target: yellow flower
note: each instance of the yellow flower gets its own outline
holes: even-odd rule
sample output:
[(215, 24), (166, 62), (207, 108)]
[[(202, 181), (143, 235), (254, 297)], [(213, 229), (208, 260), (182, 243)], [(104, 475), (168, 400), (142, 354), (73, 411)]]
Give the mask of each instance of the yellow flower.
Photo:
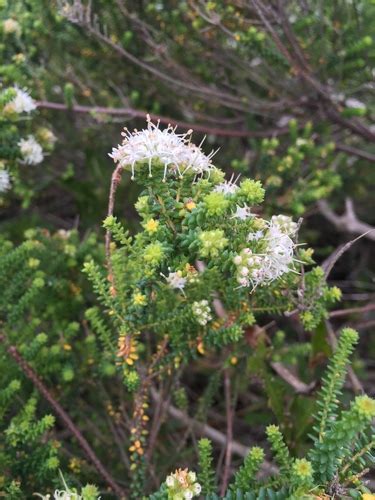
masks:
[(158, 229), (159, 223), (160, 222), (152, 218), (148, 220), (144, 225), (145, 230), (149, 233), (155, 233)]
[(375, 414), (375, 401), (374, 399), (367, 396), (368, 395), (362, 395), (364, 396), (359, 396), (355, 399), (355, 403), (354, 403), (357, 409), (360, 414), (368, 419), (374, 418)]
[(133, 296), (133, 304), (137, 306), (142, 306), (146, 305), (147, 301), (147, 297), (143, 294), (139, 292), (136, 292)]
[(304, 459), (296, 459), (293, 465), (293, 471), (295, 475), (301, 479), (307, 479), (311, 477), (313, 472), (312, 466), (310, 462), (308, 460)]
[(196, 207), (196, 203), (191, 199), (189, 199), (185, 204), (185, 208), (190, 211), (191, 211)]
[(375, 494), (369, 493), (364, 493), (362, 496), (362, 500), (375, 500)]

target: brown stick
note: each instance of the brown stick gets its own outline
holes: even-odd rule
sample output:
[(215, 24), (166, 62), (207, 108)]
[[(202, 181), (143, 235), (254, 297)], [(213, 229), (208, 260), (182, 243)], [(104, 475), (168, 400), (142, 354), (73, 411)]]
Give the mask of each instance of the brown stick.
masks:
[(310, 394), (316, 385), (316, 382), (314, 381), (309, 384), (306, 384), (302, 381), (285, 367), (282, 363), (278, 362), (271, 362), (270, 364), (276, 373), (295, 390), (298, 394)]
[(361, 307), (357, 307), (339, 310), (336, 310), (329, 313), (329, 318), (345, 316), (352, 314), (360, 314), (368, 312), (375, 310), (375, 303), (370, 303), (365, 306)]
[(6, 342), (6, 338), (4, 334), (0, 334), (0, 342), (5, 343), (6, 345), (6, 350), (9, 354), (16, 362), (29, 380), (31, 380), (34, 385), (49, 403), (55, 412), (60, 418), (68, 430), (73, 434), (81, 448), (106, 482), (117, 495), (122, 499), (126, 499), (126, 495), (122, 488), (118, 485), (96, 455), (92, 448), (66, 412), (59, 403), (52, 395), (33, 369), (23, 358), (14, 345), (7, 345)]
[(345, 212), (341, 215), (337, 215), (330, 207), (326, 200), (321, 200), (317, 203), (320, 213), (335, 226), (337, 230), (353, 234), (362, 235), (371, 240), (375, 241), (375, 227), (372, 226), (358, 219), (355, 212), (352, 199), (348, 197), (345, 201)]
[(226, 491), (229, 479), (232, 456), (233, 428), (233, 416), (231, 396), (231, 389), (230, 374), (228, 369), (224, 369), (224, 390), (225, 394), (226, 414), (227, 427), (226, 434), (226, 449), (225, 454), (223, 475), (221, 487), (221, 496), (224, 496)]
[[(148, 113), (152, 120), (167, 124), (176, 125), (184, 129), (188, 129), (192, 128), (194, 131), (221, 137), (245, 137), (252, 138), (275, 137), (289, 134), (289, 126), (254, 131), (212, 127), (204, 124), (191, 123), (160, 115)], [(129, 108), (120, 107), (118, 108), (98, 106), (75, 105), (70, 107), (65, 104), (47, 101), (37, 101), (38, 108), (50, 109), (62, 111), (72, 111), (77, 113), (90, 114), (103, 114), (119, 116), (124, 116), (128, 115), (132, 118), (143, 118), (147, 115), (146, 111)], [(369, 161), (375, 163), (375, 155), (363, 150), (343, 144), (335, 143), (335, 150), (344, 152), (349, 155), (358, 157)], [(302, 127), (304, 123), (299, 124)], [(218, 121), (222, 120), (219, 117)]]
[[(199, 434), (207, 437), (219, 445), (224, 446), (227, 440), (225, 434), (207, 424), (198, 421), (190, 417), (183, 411), (170, 404), (166, 404), (167, 410), (170, 416), (180, 423), (187, 427), (194, 429)], [(250, 448), (239, 442), (232, 440), (232, 453), (237, 455), (243, 458), (247, 456)], [(265, 475), (274, 474), (278, 471), (277, 467), (265, 460), (262, 465), (261, 469)], [(153, 387), (151, 387), (150, 391), (152, 398), (155, 402), (159, 401), (161, 397), (157, 390)]]
[(133, 118), (145, 118), (148, 113), (151, 119), (166, 124), (176, 125), (184, 129), (192, 129), (195, 131), (219, 136), (236, 137), (253, 137), (255, 138), (272, 137), (289, 134), (289, 130), (288, 126), (256, 131), (242, 130), (219, 128), (177, 120), (173, 118), (146, 112), (142, 110), (138, 110), (131, 108), (118, 108), (94, 106), (76, 105), (69, 107), (66, 104), (46, 101), (37, 101), (37, 108), (51, 109), (63, 111), (70, 111), (87, 114), (104, 114), (120, 116), (124, 116), (128, 115)]
[[(112, 175), (111, 182), (109, 198), (108, 206), (107, 217), (112, 216), (114, 211), (115, 197), (118, 186), (121, 180), (121, 175), (124, 168), (120, 165), (117, 166)], [(115, 292), (115, 288), (113, 272), (111, 258), (111, 231), (107, 228), (105, 239), (106, 260), (108, 272), (108, 278), (114, 288), (113, 289)]]

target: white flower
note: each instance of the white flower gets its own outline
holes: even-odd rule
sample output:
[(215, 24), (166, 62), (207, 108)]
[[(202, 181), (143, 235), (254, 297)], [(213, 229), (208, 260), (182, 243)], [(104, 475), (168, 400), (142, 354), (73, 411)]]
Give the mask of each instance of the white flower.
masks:
[(294, 256), (294, 251), (295, 245), (292, 239), (288, 235), (284, 233), (276, 226), (271, 226), (266, 237), (268, 243), (266, 255), (263, 259), (262, 268), (262, 279), (265, 281), (273, 281), (291, 270), (290, 266), (293, 264)]
[(44, 157), (42, 148), (32, 135), (29, 135), (27, 139), (21, 139), (18, 143), (23, 159), (23, 162), (27, 164), (34, 165), (40, 163)]
[(196, 480), (196, 473), (192, 471), (188, 473), (188, 474), (190, 481), (195, 482)]
[(241, 207), (237, 205), (236, 207), (236, 211), (231, 218), (237, 218), (241, 220), (245, 220), (250, 217), (255, 217), (255, 214), (252, 214), (251, 211), (250, 206), (249, 208), (246, 204), (242, 207)]
[(263, 236), (263, 231), (261, 230), (259, 230), (255, 232), (250, 232), (248, 235), (247, 240), (250, 241), (256, 241), (262, 238)]
[(195, 483), (193, 489), (194, 489), (194, 493), (195, 495), (199, 495), (201, 492), (202, 488), (200, 484), (199, 483)]
[(279, 214), (281, 215), (273, 216), (272, 215), (270, 228), (273, 226), (277, 226), (280, 230), (288, 235), (292, 236), (295, 235), (298, 229), (298, 224), (292, 220), (292, 218), (288, 216), (283, 215)]
[(193, 314), (194, 315), (196, 320), (200, 325), (204, 326), (212, 319), (211, 310), (209, 306), (209, 304), (207, 300), (200, 300), (202, 301), (197, 301), (193, 302), (192, 306), (192, 310)]
[(187, 278), (182, 277), (182, 275), (181, 271), (178, 271), (174, 272), (169, 272), (168, 276), (164, 276), (169, 286), (174, 289), (178, 289), (183, 290), (187, 281)]
[(9, 34), (15, 33), (20, 34), (21, 32), (21, 28), (19, 24), (16, 20), (10, 18), (3, 21), (3, 29), (4, 33)]
[(290, 236), (295, 234), (299, 226), (286, 216), (273, 216), (266, 230), (248, 234), (248, 240), (257, 242), (258, 253), (253, 253), (251, 249), (247, 248), (243, 249), (240, 254), (235, 256), (233, 260), (237, 267), (237, 281), (240, 286), (246, 287), (250, 286), (254, 289), (259, 285), (263, 285), (271, 282), (279, 278), (284, 274), (294, 270), (294, 256), (295, 244)]
[(17, 87), (15, 87), (16, 96), (6, 105), (6, 109), (14, 112), (19, 114), (24, 112), (29, 113), (37, 108), (36, 104), (32, 97), (30, 96), (28, 92)]
[(366, 109), (366, 105), (362, 102), (355, 98), (349, 98), (345, 100), (345, 103), (348, 108), (365, 109)]
[(196, 482), (196, 474), (193, 472), (189, 472), (188, 469), (178, 469), (172, 474), (166, 477), (166, 485), (168, 489), (168, 498), (176, 500), (189, 500), (196, 496), (200, 494), (201, 490), (201, 485)]
[(172, 288), (183, 289), (185, 285), (187, 280), (181, 276), (181, 272), (173, 272), (172, 274), (171, 272), (167, 278), (168, 285), (172, 287)]
[(60, 490), (56, 490), (54, 493), (54, 500), (82, 500), (82, 497), (76, 493), (70, 491)]
[(4, 169), (0, 170), (0, 193), (4, 193), (5, 192), (10, 188), (11, 184), (10, 180), (10, 176), (7, 170), (2, 170)]
[(172, 475), (168, 475), (170, 476), (167, 476), (166, 481), (166, 485), (169, 487), (173, 487), (175, 483), (175, 480), (173, 476)]
[(233, 260), (236, 265), (237, 265), (241, 264), (242, 260), (242, 257), (240, 255), (236, 255)]
[(159, 121), (156, 125), (152, 123), (149, 116), (147, 116), (148, 125), (146, 130), (138, 131), (136, 130), (132, 133), (125, 128), (122, 134), (124, 137), (123, 143), (116, 148), (113, 148), (112, 152), (109, 156), (117, 163), (124, 167), (130, 166), (133, 180), (135, 176), (136, 163), (148, 163), (149, 177), (152, 177), (152, 161), (160, 161), (164, 166), (164, 173), (163, 180), (165, 181), (168, 172), (180, 176), (185, 172), (190, 169), (196, 174), (210, 173), (213, 168), (212, 161), (213, 151), (207, 156), (201, 151), (201, 143), (198, 147), (190, 142), (191, 138), (192, 130), (182, 134), (175, 133), (176, 127), (169, 126), (162, 131), (159, 127)]
[(238, 180), (239, 176), (234, 180), (233, 181), (234, 175), (233, 173), (229, 181), (224, 181), (214, 187), (213, 191), (221, 193), (225, 195), (230, 194), (234, 194), (238, 189), (238, 185), (237, 187), (236, 183)]

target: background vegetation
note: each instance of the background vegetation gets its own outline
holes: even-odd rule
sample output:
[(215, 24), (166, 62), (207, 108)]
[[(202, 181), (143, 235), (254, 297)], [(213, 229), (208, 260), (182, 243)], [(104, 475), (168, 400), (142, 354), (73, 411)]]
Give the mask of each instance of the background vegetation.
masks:
[[(365, 497), (372, 488), (371, 404), (363, 406), (362, 394), (374, 395), (374, 266), (375, 216), (373, 200), (375, 177), (374, 39), (375, 5), (373, 0), (298, 1), (102, 0), (1, 0), (0, 247), (0, 492), (7, 498), (30, 498), (34, 492), (46, 494), (63, 488), (59, 468), (68, 487), (80, 489), (87, 483), (95, 484), (103, 498), (142, 497), (160, 489), (154, 498), (168, 498), (165, 478), (178, 467), (196, 470), (204, 495), (227, 494), (229, 498), (304, 498)], [(121, 127), (146, 128), (146, 112), (162, 127), (178, 125), (177, 133), (194, 129), (193, 140), (206, 153), (219, 149), (212, 162), (231, 178), (260, 180), (266, 192), (264, 203), (257, 183), (235, 200), (248, 203), (261, 220), (279, 213), (302, 219), (298, 235), (307, 269), (250, 295), (228, 279), (232, 247), (210, 266), (181, 309), (181, 297), (167, 289), (162, 273), (214, 256), (199, 249), (200, 231), (231, 230), (231, 216), (204, 198), (220, 179), (196, 192), (188, 181), (171, 187), (182, 192), (182, 206), (160, 182), (123, 173), (116, 193), (115, 218), (106, 219), (113, 164), (107, 153), (120, 141)], [(190, 302), (216, 296), (218, 292), (231, 319), (225, 321), (214, 311), (216, 325), (206, 329), (191, 325)], [(174, 224), (182, 242), (181, 249), (168, 231), (156, 233), (168, 258), (158, 266), (145, 267), (143, 249), (154, 242), (145, 224), (152, 217), (166, 226)], [(322, 416), (318, 401), (331, 414), (327, 458), (313, 428)], [(35, 101), (35, 108), (19, 114), (12, 105), (18, 89), (26, 89)], [(31, 135), (43, 151), (43, 162), (28, 162), (21, 143)], [(137, 292), (150, 301), (161, 288), (159, 305), (141, 313), (134, 303)], [(334, 351), (341, 361), (336, 375), (322, 375)], [(112, 231), (111, 259), (105, 257), (105, 229)], [(360, 335), (343, 334), (336, 352), (338, 332), (353, 327)], [(151, 201), (159, 197), (166, 202), (168, 216)], [(348, 357), (358, 339), (358, 345), (344, 383)], [(91, 487), (81, 492), (84, 498), (96, 498), (98, 491)], [(192, 197), (197, 207), (196, 213), (183, 205)], [(317, 463), (332, 464), (332, 472), (318, 470)], [(314, 465), (314, 476), (305, 468), (296, 459)], [(349, 455), (359, 454), (360, 463), (348, 464)], [(349, 439), (344, 444), (336, 437), (339, 430)], [(348, 451), (341, 458), (333, 451), (344, 448)], [(138, 200), (149, 195), (148, 209)], [(191, 240), (184, 242), (186, 224)], [(172, 312), (175, 322), (164, 323)], [(235, 246), (237, 233), (229, 241)]]

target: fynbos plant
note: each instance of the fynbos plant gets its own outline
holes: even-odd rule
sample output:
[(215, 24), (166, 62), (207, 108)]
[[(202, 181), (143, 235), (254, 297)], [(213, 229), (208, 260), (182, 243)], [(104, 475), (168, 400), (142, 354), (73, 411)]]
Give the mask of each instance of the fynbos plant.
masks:
[[(212, 164), (212, 154), (207, 156), (191, 142), (191, 131), (180, 135), (171, 127), (163, 130), (149, 121), (147, 129), (130, 133), (126, 130), (124, 142), (111, 154), (117, 164), (112, 180), (108, 217), (103, 221), (107, 232), (107, 268), (105, 272), (93, 261), (85, 263), (85, 271), (89, 276), (108, 316), (105, 327), (98, 323), (99, 314), (89, 310), (88, 318), (101, 336), (104, 347), (116, 353), (117, 365), (129, 390), (136, 391), (130, 451), (136, 484), (140, 486), (148, 435), (147, 422), (148, 392), (153, 378), (168, 376), (195, 358), (244, 342), (244, 329), (256, 323), (257, 315), (267, 312), (284, 313), (300, 307), (308, 322), (317, 321), (325, 314), (325, 304), (337, 298), (337, 291), (328, 289), (317, 269), (301, 274), (305, 261), (311, 261), (311, 252), (297, 244), (298, 225), (287, 216), (275, 215), (269, 220), (262, 218), (260, 208), (265, 192), (258, 180), (244, 179), (237, 183), (224, 178), (224, 173)], [(132, 238), (113, 214), (116, 190), (124, 171), (130, 171), (132, 176), (143, 188), (135, 205), (141, 220), (141, 230)], [(310, 297), (305, 303), (302, 297)]]

